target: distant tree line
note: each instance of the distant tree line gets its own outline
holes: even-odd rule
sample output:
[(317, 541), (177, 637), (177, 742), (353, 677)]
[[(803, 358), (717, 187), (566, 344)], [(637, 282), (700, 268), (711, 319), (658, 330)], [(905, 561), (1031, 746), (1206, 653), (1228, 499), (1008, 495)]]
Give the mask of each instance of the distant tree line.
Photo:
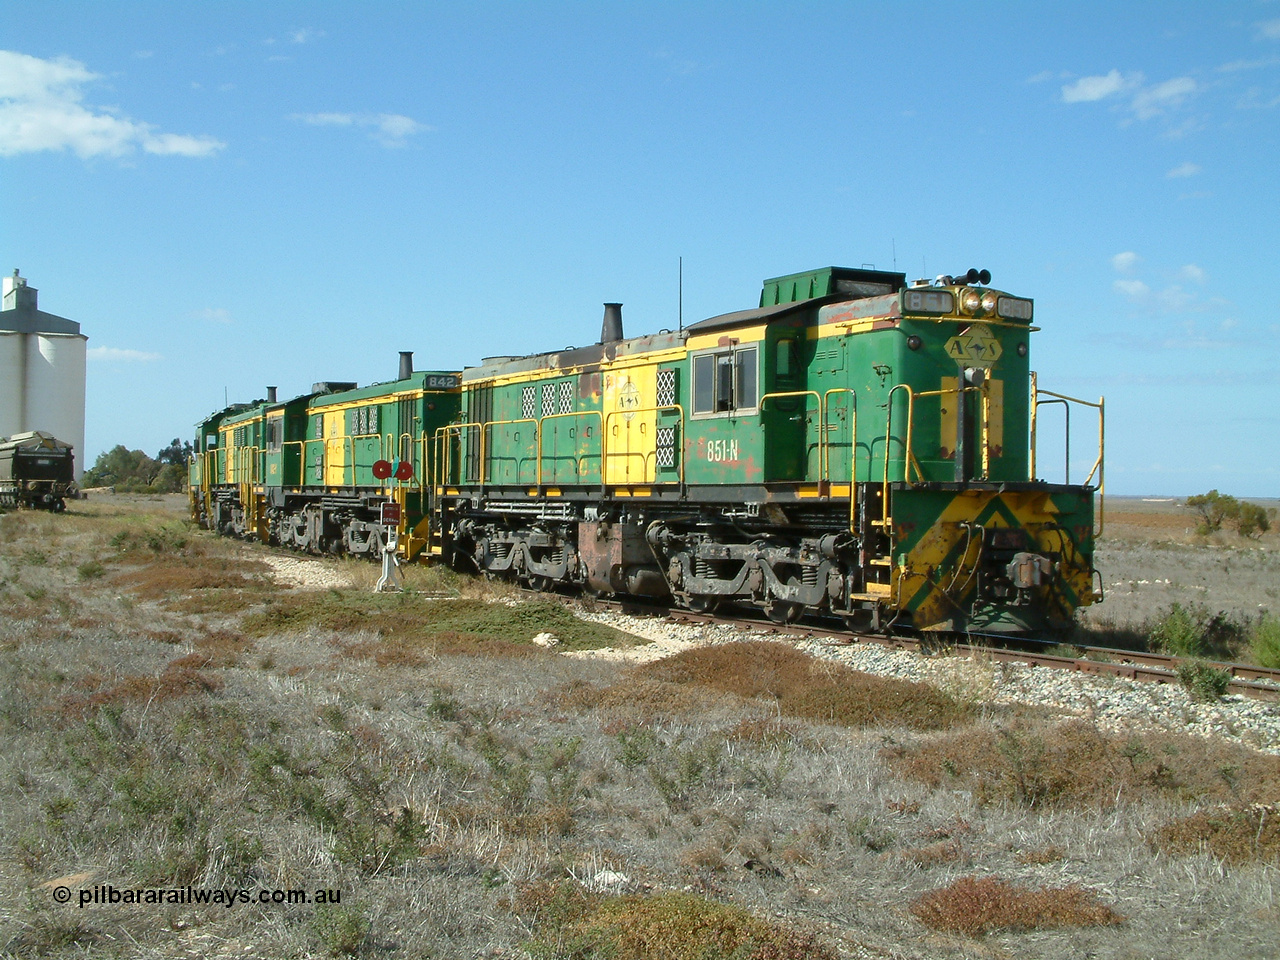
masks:
[(94, 465), (84, 473), (81, 482), (83, 488), (108, 486), (119, 492), (147, 492), (154, 493), (177, 492), (184, 490), (187, 484), (187, 463), (193, 452), (193, 444), (174, 438), (169, 445), (160, 450), (154, 458), (139, 450), (128, 450), (122, 444), (98, 455)]
[(1220, 494), (1215, 488), (1206, 494), (1188, 497), (1184, 504), (1199, 514), (1201, 521), (1197, 527), (1197, 534), (1206, 535), (1219, 531), (1225, 523), (1234, 526), (1241, 537), (1257, 538), (1268, 531), (1276, 514), (1275, 509), (1267, 509), (1247, 501), (1237, 500), (1234, 496)]

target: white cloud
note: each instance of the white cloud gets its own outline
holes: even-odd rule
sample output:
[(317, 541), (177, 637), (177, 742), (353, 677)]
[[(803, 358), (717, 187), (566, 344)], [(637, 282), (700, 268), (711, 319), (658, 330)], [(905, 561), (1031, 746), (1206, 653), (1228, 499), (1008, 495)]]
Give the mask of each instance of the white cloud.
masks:
[(1114, 288), (1118, 291), (1133, 299), (1144, 299), (1150, 295), (1150, 288), (1143, 282), (1139, 280), (1115, 280), (1113, 283)]
[(1194, 264), (1187, 264), (1179, 269), (1179, 277), (1198, 284), (1203, 284), (1207, 277), (1206, 271)]
[(305, 44), (309, 42), (323, 38), (327, 34), (322, 30), (315, 30), (308, 28), (301, 28), (290, 32), (290, 41), (295, 44)]
[(1136, 74), (1126, 78), (1117, 70), (1113, 69), (1107, 75), (1082, 77), (1073, 84), (1065, 85), (1061, 88), (1063, 102), (1067, 103), (1092, 102), (1105, 99), (1125, 91), (1141, 83), (1142, 75)]
[(1272, 57), (1255, 60), (1237, 60), (1222, 65), (1217, 68), (1217, 72), (1228, 73), (1259, 69), (1280, 64), (1280, 57)]
[(1171, 179), (1180, 178), (1184, 178), (1194, 176), (1202, 172), (1202, 168), (1197, 164), (1189, 162), (1185, 162), (1167, 172), (1166, 177)]
[(433, 128), (404, 115), (392, 114), (314, 113), (316, 114), (292, 114), (290, 119), (317, 126), (356, 126), (371, 129), (370, 136), (386, 147), (400, 147), (405, 145), (408, 137), (418, 133), (432, 130)]
[(144, 362), (154, 361), (162, 359), (161, 354), (128, 349), (100, 346), (91, 348), (86, 351), (86, 358), (93, 361)]
[(1038, 73), (1028, 78), (1026, 82), (1029, 83), (1038, 83), (1047, 81), (1053, 79), (1055, 75), (1052, 71), (1046, 70)]
[[(1140, 120), (1146, 120), (1169, 113), (1183, 106), (1188, 99), (1204, 89), (1195, 79), (1186, 76), (1173, 78), (1154, 85), (1146, 85), (1143, 73), (1122, 74), (1117, 68), (1106, 74), (1081, 77), (1073, 83), (1062, 86), (1061, 93), (1063, 103), (1085, 103), (1117, 98), (1128, 98), (1128, 109)], [(1181, 136), (1194, 126), (1172, 131), (1171, 136)], [(1115, 109), (1122, 109), (1118, 103)]]
[(1111, 262), (1114, 269), (1118, 272), (1123, 273), (1127, 273), (1131, 271), (1141, 259), (1134, 251), (1125, 251), (1116, 255), (1111, 258)]
[(1198, 92), (1199, 88), (1195, 80), (1188, 77), (1178, 77), (1148, 88), (1141, 89), (1134, 97), (1133, 108), (1139, 119), (1148, 119), (1180, 106), (1191, 95)]
[(1270, 109), (1280, 105), (1280, 96), (1259, 86), (1251, 86), (1243, 93), (1237, 102), (1237, 109)]
[(197, 157), (211, 156), (226, 145), (213, 137), (158, 133), (153, 125), (131, 119), (105, 107), (91, 108), (82, 104), (84, 85), (99, 78), (81, 63), (64, 57), (46, 60), (11, 51), (0, 51), (0, 155), (10, 156), (47, 150), (71, 150), (84, 159), (95, 156), (126, 156), (140, 148), (151, 154)]
[(233, 320), (228, 310), (224, 308), (207, 308), (194, 312), (191, 316), (197, 319), (211, 322), (222, 323), (231, 323)]
[(1268, 39), (1280, 39), (1280, 19), (1274, 19), (1268, 21), (1260, 22), (1255, 25), (1261, 37)]

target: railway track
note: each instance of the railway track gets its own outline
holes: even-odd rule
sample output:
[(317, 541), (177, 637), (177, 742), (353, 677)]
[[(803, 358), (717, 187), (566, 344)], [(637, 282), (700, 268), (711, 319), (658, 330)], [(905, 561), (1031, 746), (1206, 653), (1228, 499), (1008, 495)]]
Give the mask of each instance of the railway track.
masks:
[[(889, 636), (855, 633), (834, 625), (806, 624), (780, 625), (765, 619), (706, 614), (625, 600), (595, 600), (594, 603), (634, 615), (663, 617), (677, 623), (735, 624), (762, 633), (809, 639), (823, 639), (846, 643), (875, 643), (892, 649), (911, 650), (927, 655), (945, 652), (1045, 668), (1122, 677), (1141, 682), (1180, 684), (1178, 667), (1190, 659), (1162, 654), (1094, 646), (1076, 647), (1083, 655), (1073, 657), (970, 642), (944, 640), (927, 636)], [(1228, 692), (1263, 700), (1280, 700), (1280, 670), (1232, 662), (1200, 661), (1229, 675)], [(1020, 640), (1026, 642), (1057, 646), (1057, 642)]]

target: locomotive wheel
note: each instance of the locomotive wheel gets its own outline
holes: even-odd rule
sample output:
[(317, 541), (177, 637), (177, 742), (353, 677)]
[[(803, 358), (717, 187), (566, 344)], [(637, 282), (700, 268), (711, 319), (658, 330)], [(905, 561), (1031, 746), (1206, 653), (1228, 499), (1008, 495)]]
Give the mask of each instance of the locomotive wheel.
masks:
[(796, 622), (800, 617), (804, 609), (803, 605), (798, 603), (774, 599), (765, 604), (764, 609), (767, 617), (773, 622), (780, 624), (787, 624)]
[(707, 595), (691, 594), (688, 598), (686, 604), (691, 611), (703, 614), (714, 614), (720, 609), (721, 601), (718, 597)]
[(534, 574), (529, 576), (528, 580), (528, 584), (530, 588), (538, 592), (546, 592), (552, 589), (552, 581), (548, 576)]

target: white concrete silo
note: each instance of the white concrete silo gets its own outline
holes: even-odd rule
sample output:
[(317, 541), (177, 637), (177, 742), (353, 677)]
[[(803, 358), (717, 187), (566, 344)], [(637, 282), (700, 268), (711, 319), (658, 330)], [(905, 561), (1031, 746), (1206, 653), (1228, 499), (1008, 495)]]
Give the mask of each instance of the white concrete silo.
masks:
[(24, 409), (26, 334), (0, 329), (0, 437), (6, 437), (24, 431)]
[(77, 480), (85, 470), (84, 455), (86, 339), (76, 322), (38, 310), (37, 292), (15, 270), (12, 277), (3, 277), (3, 298), (0, 310), (0, 437), (33, 430), (48, 432), (74, 448)]

